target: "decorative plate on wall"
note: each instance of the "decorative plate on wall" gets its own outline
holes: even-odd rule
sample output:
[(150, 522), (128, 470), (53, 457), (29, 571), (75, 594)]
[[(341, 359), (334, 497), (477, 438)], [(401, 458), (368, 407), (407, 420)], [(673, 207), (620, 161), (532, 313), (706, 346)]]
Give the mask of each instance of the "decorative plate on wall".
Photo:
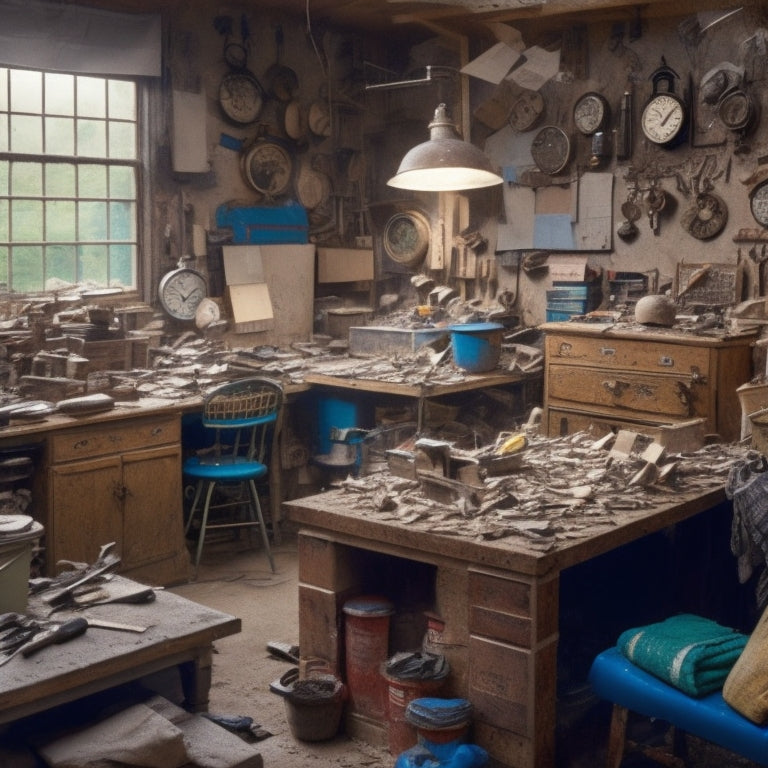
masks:
[(383, 242), (386, 253), (395, 261), (400, 264), (411, 267), (418, 266), (427, 254), (429, 244), (430, 228), (428, 218), (418, 211), (408, 211), (394, 214), (386, 223), (383, 234)]

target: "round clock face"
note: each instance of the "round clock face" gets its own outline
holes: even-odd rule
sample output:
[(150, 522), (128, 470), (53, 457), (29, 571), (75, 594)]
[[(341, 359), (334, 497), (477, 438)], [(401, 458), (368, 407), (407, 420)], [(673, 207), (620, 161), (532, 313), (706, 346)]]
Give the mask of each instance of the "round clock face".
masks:
[(541, 171), (548, 174), (557, 174), (567, 165), (570, 154), (570, 140), (565, 132), (557, 126), (546, 126), (537, 133), (532, 142), (531, 151), (534, 161)]
[(206, 296), (207, 288), (205, 278), (193, 269), (181, 268), (168, 273), (161, 279), (158, 289), (158, 297), (163, 308), (171, 317), (181, 320), (194, 320), (199, 305)]
[(574, 124), (579, 131), (586, 135), (591, 135), (604, 129), (608, 121), (609, 113), (609, 106), (606, 100), (601, 94), (591, 92), (583, 95), (578, 99), (574, 107)]
[(718, 104), (718, 114), (724, 125), (731, 130), (741, 130), (746, 128), (751, 121), (753, 113), (753, 105), (749, 96), (746, 92), (739, 90), (735, 90), (725, 95)]
[(723, 199), (711, 193), (704, 193), (697, 195), (695, 203), (683, 213), (681, 222), (684, 229), (695, 238), (703, 240), (713, 238), (723, 230), (727, 222), (728, 214), (727, 207)]
[(532, 129), (544, 111), (545, 106), (543, 98), (539, 92), (530, 90), (525, 90), (514, 100), (508, 116), (508, 121), (511, 127), (519, 132), (524, 132)]
[(672, 142), (679, 136), (685, 125), (685, 111), (683, 103), (677, 98), (670, 94), (663, 93), (652, 97), (645, 106), (641, 119), (641, 127), (646, 137), (652, 142), (658, 144), (666, 144)]
[(231, 72), (224, 76), (221, 82), (219, 90), (219, 102), (224, 113), (228, 118), (237, 123), (246, 124), (255, 121), (261, 110), (263, 102), (262, 91), (257, 80), (249, 72)]
[(395, 261), (406, 266), (416, 266), (422, 261), (427, 252), (429, 244), (429, 223), (425, 216), (415, 211), (394, 214), (385, 226), (383, 237), (385, 251)]
[(750, 207), (752, 215), (759, 224), (764, 227), (768, 227), (768, 180), (765, 180), (755, 187), (750, 194)]
[(246, 180), (257, 191), (272, 199), (284, 193), (290, 188), (293, 168), (293, 163), (290, 153), (279, 144), (271, 141), (260, 141), (253, 145), (246, 153), (243, 160), (243, 167)]

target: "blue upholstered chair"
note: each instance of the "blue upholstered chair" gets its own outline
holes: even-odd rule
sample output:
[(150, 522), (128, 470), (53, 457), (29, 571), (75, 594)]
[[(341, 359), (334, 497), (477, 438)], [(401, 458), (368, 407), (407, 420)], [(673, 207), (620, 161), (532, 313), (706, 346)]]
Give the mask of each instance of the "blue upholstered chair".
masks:
[(268, 475), (267, 451), (274, 436), (283, 402), (282, 387), (270, 379), (253, 377), (229, 382), (216, 388), (207, 395), (203, 403), (202, 423), (205, 428), (213, 430), (215, 438), (212, 446), (185, 460), (183, 470), (185, 476), (195, 482), (195, 491), (186, 526), (188, 534), (200, 512), (200, 525), (195, 558), (195, 569), (199, 565), (207, 530), (260, 527), (264, 547), (273, 573), (275, 568), (267, 531), (260, 504), (256, 482)]

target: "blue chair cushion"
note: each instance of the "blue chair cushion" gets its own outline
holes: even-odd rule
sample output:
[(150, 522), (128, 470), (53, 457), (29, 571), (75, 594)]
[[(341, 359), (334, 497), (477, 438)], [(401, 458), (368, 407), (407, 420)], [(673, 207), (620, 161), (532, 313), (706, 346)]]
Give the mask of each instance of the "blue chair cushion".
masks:
[(222, 457), (205, 456), (201, 457), (191, 457), (184, 462), (183, 473), (194, 478), (223, 482), (237, 482), (260, 478), (267, 474), (268, 468), (265, 464), (238, 456), (226, 456)]
[(761, 765), (768, 766), (768, 727), (757, 726), (730, 707), (723, 699), (721, 690), (695, 699), (639, 668), (614, 647), (599, 654), (593, 662), (589, 676), (590, 685), (598, 696), (644, 716), (662, 719), (680, 729), (745, 757)]

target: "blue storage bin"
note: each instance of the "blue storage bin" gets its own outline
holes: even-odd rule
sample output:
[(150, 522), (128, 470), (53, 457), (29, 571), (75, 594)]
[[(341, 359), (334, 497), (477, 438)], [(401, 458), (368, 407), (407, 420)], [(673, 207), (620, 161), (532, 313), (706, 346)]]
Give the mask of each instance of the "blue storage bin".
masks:
[(232, 243), (237, 244), (308, 244), (308, 216), (305, 208), (297, 203), (292, 202), (281, 206), (239, 206), (224, 204), (216, 209), (216, 224), (218, 228), (227, 228), (232, 230)]

